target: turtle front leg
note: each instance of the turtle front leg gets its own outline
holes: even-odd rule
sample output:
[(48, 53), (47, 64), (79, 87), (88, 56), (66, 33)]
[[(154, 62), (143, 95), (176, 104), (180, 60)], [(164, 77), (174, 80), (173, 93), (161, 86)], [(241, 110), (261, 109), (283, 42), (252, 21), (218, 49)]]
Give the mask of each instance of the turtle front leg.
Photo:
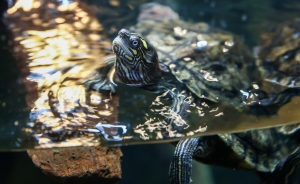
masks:
[(104, 65), (97, 69), (97, 73), (93, 76), (85, 81), (84, 84), (87, 90), (93, 89), (94, 90), (98, 91), (98, 92), (103, 90), (115, 92), (115, 87), (116, 85), (113, 80), (114, 78), (115, 71), (114, 64), (114, 57), (108, 57), (103, 59), (105, 64)]
[(98, 92), (103, 91), (101, 90), (108, 91), (112, 91), (114, 94), (116, 91), (114, 85), (105, 78), (99, 78), (101, 79), (89, 80), (84, 83), (84, 84), (87, 90), (91, 90), (92, 89)]
[(207, 144), (207, 140), (202, 137), (199, 137), (195, 138), (191, 138), (179, 141), (175, 149), (174, 155), (170, 165), (169, 172), (169, 183), (172, 184), (190, 184), (192, 180), (191, 178), (192, 170), (192, 162), (193, 156), (207, 156), (212, 150), (212, 146), (211, 144)]
[(296, 182), (297, 171), (298, 171), (297, 167), (299, 166), (300, 162), (300, 146), (297, 150), (290, 155), (281, 160), (275, 167), (274, 171), (268, 175), (266, 176), (268, 177), (264, 178), (261, 184), (295, 184)]

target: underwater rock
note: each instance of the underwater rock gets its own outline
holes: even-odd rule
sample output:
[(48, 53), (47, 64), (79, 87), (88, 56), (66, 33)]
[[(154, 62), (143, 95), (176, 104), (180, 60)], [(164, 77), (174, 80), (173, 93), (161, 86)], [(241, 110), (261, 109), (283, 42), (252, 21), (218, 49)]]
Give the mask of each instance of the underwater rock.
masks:
[(56, 182), (65, 183), (96, 183), (107, 184), (114, 183), (121, 178), (121, 161), (122, 153), (120, 148), (96, 147), (77, 147), (75, 148), (62, 148), (39, 150), (29, 150), (27, 151), (32, 160), (35, 165)]

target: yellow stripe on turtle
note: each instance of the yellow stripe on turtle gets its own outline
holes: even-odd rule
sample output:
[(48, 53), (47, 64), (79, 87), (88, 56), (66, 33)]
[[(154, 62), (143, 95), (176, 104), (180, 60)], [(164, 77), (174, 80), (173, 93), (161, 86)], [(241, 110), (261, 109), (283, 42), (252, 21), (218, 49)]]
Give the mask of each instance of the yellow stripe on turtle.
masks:
[(140, 38), (141, 42), (142, 42), (144, 47), (147, 49), (148, 49), (148, 47), (147, 43), (144, 39)]

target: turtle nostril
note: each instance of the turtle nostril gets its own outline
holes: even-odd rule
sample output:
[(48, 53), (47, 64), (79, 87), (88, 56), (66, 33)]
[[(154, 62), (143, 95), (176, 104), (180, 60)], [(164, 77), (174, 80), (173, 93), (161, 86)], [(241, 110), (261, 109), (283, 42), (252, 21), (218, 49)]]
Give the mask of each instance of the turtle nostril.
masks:
[(127, 34), (129, 34), (129, 31), (125, 29), (121, 29), (118, 33), (119, 36), (122, 37), (123, 37)]

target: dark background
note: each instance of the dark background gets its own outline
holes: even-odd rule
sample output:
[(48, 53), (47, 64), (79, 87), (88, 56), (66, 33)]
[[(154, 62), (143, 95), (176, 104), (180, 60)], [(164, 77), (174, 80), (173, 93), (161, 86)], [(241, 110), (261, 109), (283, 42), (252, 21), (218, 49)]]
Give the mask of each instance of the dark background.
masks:
[[(190, 0), (188, 4), (186, 0), (169, 1), (165, 0), (163, 2), (175, 9), (184, 20), (191, 21), (204, 21), (218, 27), (234, 32), (244, 38), (246, 43), (251, 47), (257, 45), (261, 32), (283, 21), (288, 20), (299, 13), (300, 6), (298, 2), (294, 0), (285, 1), (273, 0), (268, 0), (262, 1), (258, 0), (244, 1), (234, 0), (226, 1), (218, 0), (214, 1), (206, 0), (199, 1), (195, 0)], [(121, 147), (124, 155), (122, 164), (123, 178), (118, 184), (137, 184), (141, 183), (146, 184), (159, 183), (163, 184), (168, 182), (168, 167), (173, 154), (174, 148), (171, 144), (159, 144), (155, 145), (145, 145), (129, 146)], [(27, 118), (25, 113), (15, 114), (10, 110), (17, 104), (20, 109), (27, 106), (25, 102), (21, 97), (23, 90), (13, 88), (13, 84), (19, 74), (13, 58), (10, 52), (8, 39), (0, 39), (0, 60), (1, 64), (0, 71), (0, 105), (4, 102), (9, 105), (0, 109), (1, 117), (6, 117), (8, 122), (17, 116)], [(0, 152), (0, 183), (6, 184), (29, 183), (42, 183), (47, 184), (52, 182), (42, 172), (35, 167), (26, 152)], [(235, 183), (242, 183), (247, 184), (260, 183), (257, 177), (253, 172), (235, 171), (218, 167), (205, 166), (195, 163), (193, 170), (193, 183)], [(0, 21), (0, 37), (8, 34), (7, 29), (4, 24)], [(4, 0), (0, 0), (0, 13), (4, 12), (7, 8), (7, 2)], [(94, 0), (89, 2), (95, 4), (104, 4), (108, 1)], [(9, 138), (14, 132), (12, 125), (12, 131), (0, 136)], [(132, 25), (136, 21), (131, 20)], [(6, 142), (0, 142), (0, 144), (6, 144)], [(7, 86), (11, 87), (8, 92)], [(99, 15), (100, 18), (106, 15)], [(4, 123), (6, 119), (2, 119)]]

